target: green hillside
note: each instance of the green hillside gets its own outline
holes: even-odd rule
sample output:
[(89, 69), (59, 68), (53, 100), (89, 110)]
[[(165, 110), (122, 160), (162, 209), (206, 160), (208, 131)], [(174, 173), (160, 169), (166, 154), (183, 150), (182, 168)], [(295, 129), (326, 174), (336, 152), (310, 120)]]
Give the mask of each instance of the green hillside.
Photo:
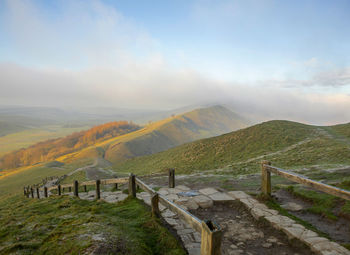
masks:
[(347, 145), (336, 140), (324, 128), (287, 121), (270, 121), (220, 136), (188, 143), (169, 150), (148, 156), (134, 158), (122, 163), (113, 165), (117, 172), (128, 172), (143, 173), (158, 172), (170, 167), (175, 167), (180, 172), (191, 172), (194, 170), (204, 170), (222, 168), (233, 169), (233, 173), (252, 172), (256, 172), (259, 167), (258, 163), (263, 159), (267, 159), (272, 161), (277, 165), (283, 167), (302, 167), (307, 165), (324, 164), (350, 164), (350, 149)]
[(56, 159), (60, 161), (70, 162), (80, 158), (93, 157), (103, 157), (111, 162), (116, 163), (121, 162), (133, 157), (147, 155), (163, 151), (181, 144), (199, 139), (213, 136), (225, 133), (245, 127), (247, 124), (239, 116), (232, 112), (221, 106), (214, 106), (209, 108), (199, 109), (180, 115), (174, 116), (164, 120), (149, 124), (143, 128), (134, 132), (111, 139), (94, 145), (75, 153), (72, 153)]

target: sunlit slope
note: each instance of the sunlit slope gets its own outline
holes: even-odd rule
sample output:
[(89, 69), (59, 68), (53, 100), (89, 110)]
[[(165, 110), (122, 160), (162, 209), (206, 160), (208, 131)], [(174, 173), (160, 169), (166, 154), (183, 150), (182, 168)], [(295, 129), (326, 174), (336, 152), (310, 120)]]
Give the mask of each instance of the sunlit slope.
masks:
[(175, 167), (181, 172), (190, 172), (193, 170), (202, 170), (222, 168), (224, 167), (239, 170), (249, 168), (248, 171), (256, 171), (259, 167), (258, 163), (263, 159), (267, 159), (272, 161), (278, 165), (287, 167), (317, 164), (345, 164), (350, 163), (350, 151), (348, 147), (334, 139), (321, 127), (312, 126), (288, 121), (270, 121), (264, 123), (216, 137), (201, 140), (179, 146), (163, 152), (147, 156), (131, 159), (121, 164), (116, 164), (115, 168), (117, 172), (128, 172), (128, 171), (149, 173), (161, 171), (169, 167)]
[(118, 163), (127, 159), (137, 156), (147, 155), (163, 151), (181, 144), (199, 139), (218, 135), (242, 128), (247, 126), (246, 122), (237, 115), (221, 106), (215, 106), (196, 110), (180, 115), (174, 116), (164, 120), (152, 123), (137, 131), (108, 140), (89, 147), (76, 153), (69, 154), (59, 158), (58, 160), (67, 161), (88, 157), (102, 157), (114, 163)]

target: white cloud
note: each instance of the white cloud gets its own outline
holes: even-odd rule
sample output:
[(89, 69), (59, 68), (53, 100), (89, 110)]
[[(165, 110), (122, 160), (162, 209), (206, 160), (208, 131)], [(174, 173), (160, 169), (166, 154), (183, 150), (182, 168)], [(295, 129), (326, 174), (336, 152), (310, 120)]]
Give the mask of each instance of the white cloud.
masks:
[[(58, 4), (61, 19), (47, 15), (29, 1), (7, 0), (8, 13), (4, 19), (15, 41), (20, 54), (38, 64), (35, 68), (17, 64), (0, 62), (0, 104), (8, 104), (52, 106), (110, 106), (140, 108), (156, 108), (160, 109), (208, 103), (223, 103), (232, 105), (238, 112), (258, 120), (280, 118), (319, 124), (350, 121), (350, 96), (341, 93), (323, 94), (312, 91), (304, 92), (305, 87), (316, 86), (323, 87), (327, 86), (339, 87), (348, 85), (350, 80), (350, 68), (345, 68), (332, 71), (321, 71), (310, 79), (263, 80), (250, 85), (234, 82), (224, 82), (213, 79), (190, 68), (175, 68), (169, 65), (162, 53), (157, 51), (158, 42), (139, 25), (128, 19), (116, 10), (98, 1), (64, 1), (65, 6)], [(314, 68), (321, 62), (315, 57), (303, 64)], [(179, 57), (186, 59), (184, 52), (179, 50)]]
[(5, 6), (6, 10), (4, 16), (1, 20), (14, 43), (13, 47), (26, 59), (45, 67), (78, 68), (94, 66), (112, 66), (125, 65), (132, 59), (147, 58), (155, 52), (155, 46), (159, 43), (150, 36), (142, 26), (125, 17), (113, 7), (96, 0), (60, 1), (55, 3), (55, 12), (48, 12), (31, 1), (23, 0), (7, 0)]
[(275, 84), (246, 85), (237, 83), (224, 83), (209, 79), (199, 73), (187, 69), (175, 70), (157, 65), (150, 66), (138, 65), (133, 65), (119, 69), (91, 69), (83, 71), (61, 71), (30, 69), (15, 65), (4, 64), (0, 66), (0, 101), (5, 104), (64, 106), (111, 106), (127, 108), (153, 108), (162, 109), (180, 107), (186, 105), (198, 105), (208, 103), (220, 103), (232, 105), (236, 111), (244, 115), (249, 116), (258, 121), (269, 119), (287, 119), (317, 124), (326, 124), (350, 121), (350, 96), (340, 93), (326, 94), (311, 92), (307, 93), (297, 89), (287, 89)]

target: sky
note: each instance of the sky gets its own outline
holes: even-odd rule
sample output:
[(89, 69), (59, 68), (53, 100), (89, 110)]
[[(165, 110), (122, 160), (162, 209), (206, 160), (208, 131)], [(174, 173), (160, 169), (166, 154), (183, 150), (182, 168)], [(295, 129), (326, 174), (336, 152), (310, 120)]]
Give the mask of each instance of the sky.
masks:
[(216, 104), (221, 103), (230, 106), (240, 114), (260, 120), (273, 119), (287, 119), (316, 124), (330, 124), (350, 122), (350, 0), (324, 0), (277, 1), (269, 0), (224, 0), (220, 1), (198, 0), (157, 1), (67, 0), (48, 1), (40, 0), (0, 0), (0, 105), (49, 106), (70, 108), (83, 107), (113, 107), (151, 109), (169, 109), (192, 105)]

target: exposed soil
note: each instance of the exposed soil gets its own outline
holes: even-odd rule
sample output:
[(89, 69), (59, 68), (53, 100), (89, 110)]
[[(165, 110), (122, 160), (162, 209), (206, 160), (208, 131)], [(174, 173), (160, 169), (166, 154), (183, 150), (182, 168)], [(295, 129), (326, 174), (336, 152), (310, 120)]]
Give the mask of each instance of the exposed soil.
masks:
[[(302, 206), (304, 210), (298, 211), (289, 211), (289, 213), (309, 223), (322, 232), (327, 233), (334, 241), (341, 243), (350, 243), (350, 220), (339, 216), (337, 221), (331, 220), (325, 217), (307, 211), (312, 205), (311, 203), (296, 197), (284, 189), (280, 189), (273, 194), (276, 198), (278, 203), (282, 205), (290, 202), (298, 204)], [(249, 178), (237, 179), (232, 179), (223, 181), (217, 178), (195, 177), (177, 176), (176, 181), (176, 185), (185, 185), (195, 190), (208, 187), (214, 187), (220, 190), (227, 190), (226, 188), (234, 190), (242, 190), (248, 192), (259, 193), (260, 189), (259, 184), (261, 176), (250, 175)], [(220, 213), (223, 214), (222, 218), (224, 222), (233, 219), (229, 216), (235, 216), (236, 210), (230, 209), (228, 215), (225, 216), (225, 212), (215, 212), (216, 206), (209, 211), (200, 210), (193, 213), (198, 215), (199, 217), (204, 219), (205, 217), (209, 218), (216, 213)], [(162, 177), (149, 177), (143, 178), (146, 182), (156, 186), (168, 186), (168, 176)], [(270, 255), (275, 253), (266, 253)]]
[(112, 175), (105, 171), (105, 170), (95, 167), (91, 167), (85, 170), (87, 178), (87, 179), (92, 180), (103, 179), (112, 178)]
[(305, 210), (313, 205), (312, 204), (299, 198), (294, 196), (289, 192), (283, 189), (281, 189), (273, 194), (276, 198), (279, 204), (285, 204), (291, 202), (302, 205), (304, 209), (300, 211), (289, 211), (289, 213), (301, 219), (310, 223), (316, 228), (321, 231), (328, 234), (331, 238), (338, 242), (343, 243), (350, 243), (350, 220), (342, 217), (338, 217), (338, 220), (331, 220), (321, 215), (315, 214)]
[(218, 224), (222, 227), (224, 232), (222, 246), (223, 255), (234, 254), (286, 254), (304, 254), (306, 255), (313, 254), (309, 249), (302, 244), (298, 242), (289, 243), (288, 239), (284, 234), (261, 222), (257, 222), (238, 201), (232, 202), (234, 203), (216, 205), (208, 209), (201, 209), (190, 211), (200, 219), (215, 219)]

